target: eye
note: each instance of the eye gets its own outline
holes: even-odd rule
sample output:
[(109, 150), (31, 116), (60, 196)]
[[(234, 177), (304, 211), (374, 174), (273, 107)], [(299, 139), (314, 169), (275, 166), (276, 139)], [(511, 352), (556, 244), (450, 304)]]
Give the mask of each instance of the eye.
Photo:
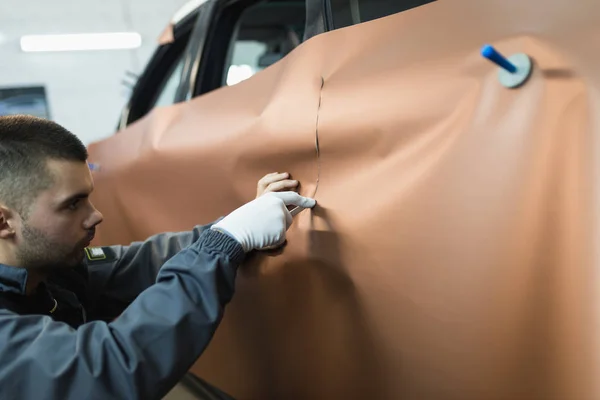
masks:
[(70, 210), (76, 210), (80, 202), (80, 199), (76, 199), (78, 200), (75, 200), (69, 204), (68, 204), (67, 208)]

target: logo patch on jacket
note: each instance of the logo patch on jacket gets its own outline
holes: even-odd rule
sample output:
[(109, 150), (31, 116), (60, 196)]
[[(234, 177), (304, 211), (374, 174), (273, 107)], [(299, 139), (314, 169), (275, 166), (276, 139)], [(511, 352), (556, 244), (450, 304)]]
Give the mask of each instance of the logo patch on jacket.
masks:
[(117, 254), (114, 248), (110, 246), (103, 247), (91, 247), (85, 248), (85, 255), (84, 262), (89, 265), (96, 264), (101, 264), (105, 263), (114, 262), (117, 258)]
[(101, 260), (105, 260), (107, 257), (102, 247), (89, 247), (85, 249), (85, 250), (88, 260), (93, 261)]

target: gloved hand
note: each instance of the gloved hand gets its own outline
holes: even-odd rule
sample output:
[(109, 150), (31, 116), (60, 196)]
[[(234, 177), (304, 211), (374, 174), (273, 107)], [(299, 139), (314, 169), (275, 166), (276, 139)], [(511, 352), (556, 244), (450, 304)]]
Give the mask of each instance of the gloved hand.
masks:
[(279, 192), (275, 193), (268, 193), (239, 208), (211, 227), (211, 228), (228, 234), (240, 243), (246, 253), (255, 250), (263, 250), (275, 248), (285, 243), (286, 233), (293, 221), (293, 217), (286, 207), (290, 205), (306, 208), (313, 208), (316, 204), (316, 200), (300, 196), (297, 192)]

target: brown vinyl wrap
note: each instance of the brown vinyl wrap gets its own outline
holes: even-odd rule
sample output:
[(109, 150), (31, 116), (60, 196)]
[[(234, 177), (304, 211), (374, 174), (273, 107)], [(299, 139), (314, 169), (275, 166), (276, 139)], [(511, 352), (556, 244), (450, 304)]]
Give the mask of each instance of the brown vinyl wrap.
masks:
[[(279, 63), (241, 83), (176, 106), (160, 108), (126, 130), (90, 147), (91, 161), (99, 164), (93, 200), (105, 215), (97, 244), (127, 243), (161, 231), (182, 230), (216, 219), (253, 198), (257, 180), (270, 171), (288, 171), (302, 183), (301, 194), (313, 195), (318, 178), (317, 209), (298, 214), (288, 236), (289, 243), (281, 256), (257, 255), (239, 270), (235, 297), (209, 347), (192, 371), (238, 399), (362, 399), (585, 400), (600, 399), (598, 241), (600, 37), (600, 7), (597, 0), (444, 0), (383, 19), (313, 37)], [(519, 90), (506, 89), (498, 82), (497, 67), (479, 55), (480, 48), (488, 42), (507, 55), (524, 51), (536, 61), (532, 78)], [(320, 154), (314, 150), (317, 124)]]
[(169, 23), (164, 29), (159, 36), (157, 42), (160, 45), (165, 45), (173, 42), (174, 40), (174, 27), (172, 23)]

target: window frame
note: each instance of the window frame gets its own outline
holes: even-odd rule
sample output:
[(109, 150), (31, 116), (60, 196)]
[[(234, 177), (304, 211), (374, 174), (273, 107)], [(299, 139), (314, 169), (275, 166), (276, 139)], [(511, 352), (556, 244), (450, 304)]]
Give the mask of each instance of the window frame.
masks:
[(188, 47), (183, 69), (182, 76), (176, 97), (181, 101), (187, 101), (195, 97), (193, 90), (199, 77), (198, 72), (202, 65), (205, 58), (206, 47), (210, 44), (209, 35), (211, 28), (218, 20), (217, 10), (222, 0), (208, 0), (200, 7), (201, 11), (197, 18)]
[[(325, 26), (325, 31), (330, 31), (372, 21), (392, 15), (398, 14), (404, 12), (436, 2), (438, 0), (423, 0), (421, 4), (412, 6), (389, 14), (383, 14), (379, 17), (358, 22), (353, 22), (349, 25), (345, 24), (336, 25), (334, 14), (334, 10), (335, 8), (332, 3), (334, 1), (340, 1), (338, 0), (306, 0), (307, 2), (316, 1), (321, 1), (322, 3)], [(361, 3), (366, 3), (370, 0), (342, 0), (347, 2), (349, 7), (352, 2), (356, 2), (356, 5), (360, 11), (360, 7)], [(403, 0), (395, 0), (400, 2)], [(369, 1), (373, 3), (376, 1)]]
[[(245, 10), (261, 2), (262, 0), (231, 0), (227, 1), (221, 1), (216, 5), (211, 23), (206, 36), (206, 46), (202, 49), (203, 53), (200, 57), (200, 61), (196, 76), (195, 82), (190, 87), (192, 97), (200, 96), (204, 94), (208, 93), (221, 87), (223, 71), (227, 62), (230, 49), (230, 44), (241, 16)], [(201, 62), (205, 59), (212, 62)]]
[(190, 71), (186, 68), (191, 53), (190, 46), (195, 44), (194, 35), (198, 35), (200, 30), (199, 23), (208, 9), (206, 2), (194, 10), (173, 26), (173, 41), (157, 47), (136, 83), (129, 99), (122, 112), (117, 131), (121, 130), (147, 115), (153, 108), (165, 85), (170, 78), (173, 71), (183, 56), (184, 66), (174, 98), (174, 104), (185, 100), (180, 95), (180, 88), (187, 80), (185, 76)]
[(239, 28), (239, 23), (243, 13), (248, 9), (257, 5), (266, 0), (226, 0), (218, 2), (214, 10), (214, 14), (206, 38), (206, 45), (201, 56), (202, 59), (210, 60), (210, 63), (200, 61), (191, 96), (193, 97), (200, 96), (222, 87), (225, 76), (225, 68), (230, 59), (231, 46), (236, 32)]
[(147, 99), (148, 101), (147, 107), (148, 111), (149, 111), (158, 106), (157, 104), (160, 98), (164, 93), (165, 88), (171, 79), (172, 78), (178, 76), (177, 86), (173, 92), (172, 101), (170, 104), (174, 104), (178, 102), (177, 93), (177, 89), (180, 85), (181, 79), (183, 72), (183, 67), (176, 75), (175, 73), (181, 63), (182, 65), (185, 61), (185, 57), (182, 51), (178, 56), (170, 61), (169, 70), (161, 69), (166, 72), (160, 85), (155, 87), (155, 93), (152, 94), (152, 97)]

